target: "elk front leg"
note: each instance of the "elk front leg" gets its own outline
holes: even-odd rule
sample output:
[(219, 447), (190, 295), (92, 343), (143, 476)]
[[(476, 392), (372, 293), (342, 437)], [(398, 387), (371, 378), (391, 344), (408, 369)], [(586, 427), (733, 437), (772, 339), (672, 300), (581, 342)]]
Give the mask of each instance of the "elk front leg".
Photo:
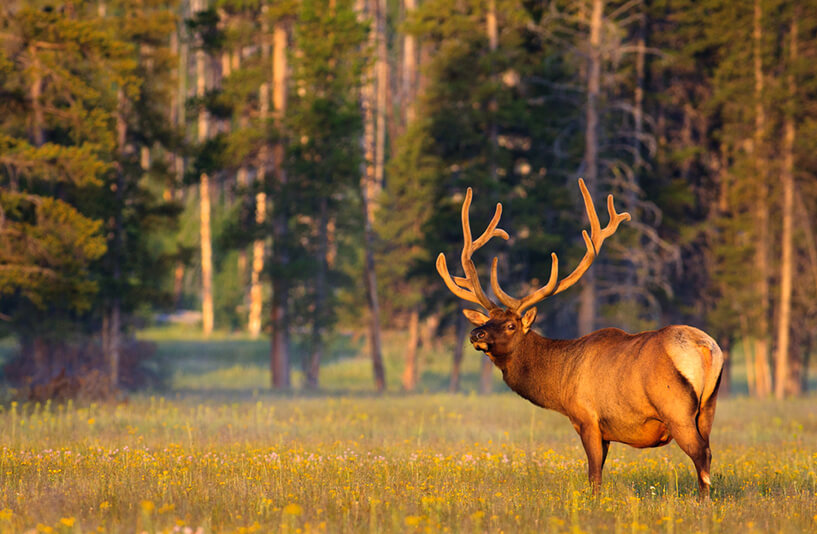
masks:
[(577, 429), (579, 433), (588, 459), (588, 477), (594, 494), (598, 493), (600, 489), (602, 480), (602, 470), (607, 454), (610, 442), (602, 439), (601, 432), (597, 424), (583, 424)]

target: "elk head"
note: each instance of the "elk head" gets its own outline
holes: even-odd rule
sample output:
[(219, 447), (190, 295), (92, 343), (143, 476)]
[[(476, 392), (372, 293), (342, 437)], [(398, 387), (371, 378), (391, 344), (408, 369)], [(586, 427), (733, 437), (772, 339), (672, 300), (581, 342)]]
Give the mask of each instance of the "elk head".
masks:
[(496, 297), (504, 307), (498, 305), (487, 297), (480, 284), (472, 255), (494, 236), (509, 239), (507, 232), (497, 227), (502, 213), (502, 205), (498, 202), (494, 215), (487, 228), (477, 239), (472, 241), (469, 216), (469, 211), (472, 198), (472, 189), (468, 187), (462, 207), (462, 223), (464, 242), (460, 260), (466, 277), (452, 277), (449, 272), (444, 254), (440, 252), (436, 264), (437, 270), (448, 288), (461, 299), (481, 305), (487, 311), (488, 315), (475, 310), (464, 310), (465, 315), (476, 328), (471, 333), (470, 340), (476, 349), (484, 352), (495, 362), (510, 357), (530, 330), (536, 316), (536, 304), (548, 297), (560, 293), (575, 284), (588, 269), (598, 254), (605, 239), (614, 234), (621, 222), (631, 220), (628, 213), (616, 213), (612, 195), (608, 195), (607, 204), (610, 220), (607, 226), (602, 229), (593, 201), (582, 179), (578, 180), (590, 224), (590, 234), (585, 230), (581, 231), (587, 250), (578, 266), (564, 279), (558, 281), (558, 258), (555, 252), (551, 254), (552, 264), (549, 280), (545, 285), (521, 298), (515, 298), (503, 291), (499, 284), (497, 274), (498, 257), (493, 258), (490, 277), (491, 286)]

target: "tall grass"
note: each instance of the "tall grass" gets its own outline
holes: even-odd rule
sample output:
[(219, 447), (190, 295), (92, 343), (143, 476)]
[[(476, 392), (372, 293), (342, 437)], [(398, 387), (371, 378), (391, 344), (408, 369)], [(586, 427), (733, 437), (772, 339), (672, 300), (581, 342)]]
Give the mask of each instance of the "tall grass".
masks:
[(510, 392), (478, 397), (474, 392), (480, 359), (470, 352), (465, 359), (465, 394), (443, 394), (450, 364), (444, 348), (424, 361), (423, 394), (398, 394), (400, 337), (389, 339), (387, 354), (391, 374), (390, 395), (372, 396), (370, 362), (357, 355), (354, 340), (339, 340), (337, 352), (351, 355), (328, 362), (321, 374), (325, 390), (309, 395), (268, 393), (267, 343), (226, 337), (207, 344), (193, 338), (159, 340), (160, 353), (173, 377), (170, 391), (135, 395), (120, 404), (5, 404), (0, 414), (0, 532), (142, 532), (774, 532), (817, 532), (817, 397), (778, 402), (726, 397), (720, 402), (713, 432), (713, 501), (699, 503), (692, 462), (674, 445), (641, 451), (614, 443), (605, 468), (603, 493), (596, 498), (587, 490), (585, 454), (571, 425), (563, 416), (536, 408)]

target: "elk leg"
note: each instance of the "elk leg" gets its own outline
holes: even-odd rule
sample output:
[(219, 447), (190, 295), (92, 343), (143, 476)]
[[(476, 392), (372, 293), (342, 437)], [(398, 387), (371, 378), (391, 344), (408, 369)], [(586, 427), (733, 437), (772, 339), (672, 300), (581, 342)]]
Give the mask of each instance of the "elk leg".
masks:
[(697, 425), (701, 435), (706, 442), (708, 443), (711, 430), (714, 418), (717, 398), (714, 394), (702, 405), (697, 420)]
[(600, 490), (602, 478), (602, 469), (610, 443), (602, 440), (601, 433), (597, 425), (585, 424), (581, 426), (579, 431), (582, 443), (586, 453), (588, 461), (588, 477), (594, 493), (597, 494)]
[(681, 448), (692, 460), (695, 466), (697, 473), (699, 488), (699, 494), (701, 499), (705, 499), (709, 498), (710, 486), (710, 474), (711, 452), (708, 440), (703, 437), (695, 424), (671, 428), (671, 434)]

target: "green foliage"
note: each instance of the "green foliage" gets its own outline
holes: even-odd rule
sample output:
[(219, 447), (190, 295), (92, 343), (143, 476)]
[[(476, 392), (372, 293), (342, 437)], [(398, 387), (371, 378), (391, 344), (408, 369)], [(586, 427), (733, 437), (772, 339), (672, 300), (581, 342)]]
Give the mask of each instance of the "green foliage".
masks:
[[(174, 59), (168, 48), (170, 33), (175, 30), (175, 16), (166, 10), (173, 2), (106, 2), (107, 17), (96, 2), (63, 3), (43, 1), (10, 6), (0, 10), (2, 60), (0, 66), (8, 75), (0, 78), (0, 93), (13, 97), (3, 100), (0, 124), (0, 214), (0, 288), (4, 333), (14, 334), (21, 343), (21, 366), (33, 356), (36, 365), (49, 364), (33, 373), (46, 381), (50, 373), (100, 365), (106, 356), (81, 348), (99, 328), (99, 321), (113, 298), (120, 300), (125, 315), (150, 302), (161, 302), (159, 282), (169, 267), (154, 235), (171, 227), (178, 209), (162, 200), (163, 187), (170, 184), (161, 149), (177, 140), (167, 124), (165, 99), (171, 94), (167, 69)], [(154, 164), (148, 168), (140, 166), (140, 146), (153, 148)], [(31, 354), (31, 348), (45, 338), (45, 354)]]

